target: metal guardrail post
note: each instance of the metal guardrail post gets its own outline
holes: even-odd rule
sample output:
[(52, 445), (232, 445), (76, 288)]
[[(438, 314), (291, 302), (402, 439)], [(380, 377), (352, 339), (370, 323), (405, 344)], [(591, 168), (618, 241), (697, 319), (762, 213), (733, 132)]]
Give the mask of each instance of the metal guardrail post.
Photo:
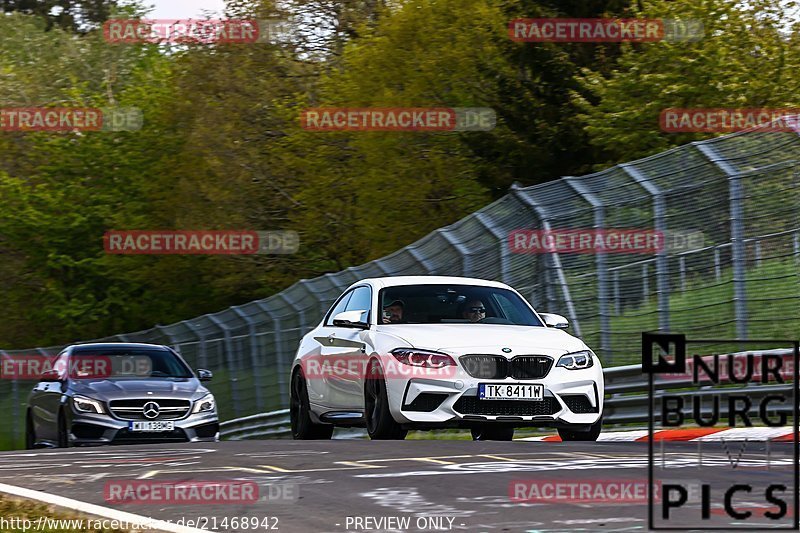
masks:
[(497, 228), (494, 222), (483, 212), (476, 212), (473, 216), (491, 235), (497, 239), (499, 251), (500, 263), (500, 280), (504, 283), (510, 283), (509, 275), (507, 235)]
[(684, 256), (679, 256), (679, 265), (680, 281), (681, 291), (684, 292), (686, 291), (686, 264)]
[(754, 244), (755, 263), (757, 268), (761, 267), (762, 261), (762, 249), (760, 240), (756, 240)]
[[(12, 446), (16, 446), (20, 439), (19, 434), (19, 423), (20, 419), (19, 414), (18, 380), (16, 379), (11, 379), (11, 400), (12, 404), (11, 409), (11, 418)], [(0, 350), (0, 356), (5, 357), (9, 357), (8, 353), (4, 350)]]
[(413, 245), (406, 247), (406, 251), (413, 257), (415, 261), (421, 265), (429, 275), (436, 275), (436, 268), (432, 266), (430, 261), (428, 261)]
[(230, 309), (246, 323), (248, 327), (249, 347), (252, 370), (257, 379), (254, 387), (257, 409), (264, 409), (263, 401), (262, 388), (259, 384), (261, 381), (261, 377), (257, 371), (258, 367), (258, 343), (256, 327), (253, 318), (242, 311), (240, 306), (232, 306)]
[[(562, 293), (567, 310), (568, 315), (576, 335), (581, 337), (581, 326), (571, 296), (569, 288), (560, 259), (560, 254), (556, 252), (552, 252), (545, 255), (552, 263), (552, 267), (555, 271)], [(542, 227), (546, 232), (551, 230), (550, 222), (542, 207), (527, 195), (515, 184), (510, 189), (511, 194), (526, 208), (541, 221)]]
[(734, 286), (734, 307), (737, 337), (738, 339), (747, 339), (746, 267), (745, 263), (746, 257), (744, 235), (744, 224), (743, 189), (742, 178), (739, 172), (716, 152), (708, 142), (708, 141), (692, 143), (700, 153), (721, 170), (727, 177), (729, 185), (730, 225), (732, 249), (733, 280)]
[(647, 264), (642, 264), (642, 287), (643, 301), (648, 299), (649, 295), (649, 270)]
[(173, 336), (168, 332), (164, 326), (160, 325), (156, 325), (153, 329), (157, 330), (162, 336), (167, 338), (169, 342), (169, 345), (175, 349), (175, 344)]
[[(608, 267), (605, 253), (595, 253), (595, 261), (597, 277), (598, 307), (598, 313), (600, 320), (600, 346), (610, 363), (613, 359), (612, 341), (610, 334), (610, 329), (608, 280)], [(564, 182), (586, 202), (591, 206), (593, 213), (595, 230), (605, 230), (605, 207), (600, 198), (588, 191), (582, 182), (573, 177), (564, 177)], [(615, 281), (615, 287), (614, 298), (616, 315), (620, 314), (618, 275), (615, 271), (614, 277)]]
[(233, 357), (233, 346), (230, 334), (230, 328), (213, 315), (209, 314), (204, 316), (222, 331), (226, 355), (226, 361), (230, 372), (231, 392), (231, 396), (233, 404), (234, 412), (237, 416), (240, 414), (242, 405), (239, 399), (239, 386), (238, 371), (236, 367), (236, 363)]
[(190, 329), (198, 339), (198, 355), (197, 366), (203, 368), (208, 368), (207, 352), (206, 349), (205, 336), (197, 326), (193, 325), (191, 319), (183, 322), (189, 330)]
[(452, 237), (450, 227), (447, 227), (436, 230), (445, 240), (460, 256), (462, 260), (462, 276), (469, 277), (471, 276), (472, 270), (470, 252), (468, 248), (461, 242), (456, 240)]
[(288, 378), (286, 366), (283, 359), (282, 332), (280, 317), (268, 306), (263, 302), (259, 301), (255, 303), (269, 316), (273, 323), (274, 330), (275, 361), (278, 374), (278, 384), (280, 396), (280, 405), (288, 404), (289, 394), (287, 387), (287, 378)]
[[(656, 284), (657, 304), (659, 320), (659, 331), (669, 331), (670, 327), (669, 292), (670, 291), (668, 273), (668, 251), (665, 244), (656, 254)], [(653, 209), (654, 229), (664, 237), (667, 229), (666, 224), (666, 204), (663, 193), (660, 188), (631, 164), (621, 164), (620, 168), (643, 188), (653, 198)]]
[(278, 298), (279, 297), (285, 302), (297, 313), (299, 320), (299, 333), (301, 338), (305, 333), (307, 326), (305, 315), (303, 308), (299, 307), (294, 300), (288, 297), (285, 291), (277, 294)]

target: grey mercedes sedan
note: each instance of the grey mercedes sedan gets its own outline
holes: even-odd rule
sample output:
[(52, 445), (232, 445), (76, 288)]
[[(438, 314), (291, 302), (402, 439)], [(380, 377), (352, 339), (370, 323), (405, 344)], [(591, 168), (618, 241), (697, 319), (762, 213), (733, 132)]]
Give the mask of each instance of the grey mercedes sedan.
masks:
[(199, 369), (196, 375), (178, 353), (166, 346), (132, 343), (95, 343), (69, 346), (59, 353), (33, 389), (28, 399), (26, 425), (26, 444), (29, 449), (40, 447), (65, 447), (85, 445), (215, 441), (219, 439), (219, 420), (214, 396), (201, 383), (212, 379), (211, 371)]

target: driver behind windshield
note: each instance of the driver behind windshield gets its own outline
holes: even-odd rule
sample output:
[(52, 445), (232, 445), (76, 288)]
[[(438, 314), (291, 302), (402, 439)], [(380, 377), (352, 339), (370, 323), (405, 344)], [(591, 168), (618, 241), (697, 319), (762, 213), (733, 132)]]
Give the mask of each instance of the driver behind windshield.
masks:
[(471, 322), (478, 322), (486, 317), (486, 309), (482, 301), (477, 299), (475, 299), (467, 302), (461, 317), (467, 319)]
[(403, 321), (404, 303), (400, 300), (396, 300), (391, 303), (383, 308), (383, 324), (394, 323), (399, 323)]

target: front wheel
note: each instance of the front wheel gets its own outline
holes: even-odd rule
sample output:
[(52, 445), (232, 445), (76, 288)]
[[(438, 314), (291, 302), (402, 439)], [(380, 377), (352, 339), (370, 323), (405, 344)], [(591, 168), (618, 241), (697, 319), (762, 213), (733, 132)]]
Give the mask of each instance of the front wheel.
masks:
[(404, 429), (395, 421), (390, 412), (386, 385), (382, 369), (377, 361), (373, 360), (369, 365), (365, 385), (365, 414), (368, 433), (372, 440), (404, 440), (408, 431)]
[(36, 439), (31, 412), (29, 410), (26, 415), (26, 428), (25, 435), (26, 449), (31, 450), (35, 448), (36, 443)]
[(301, 370), (297, 370), (293, 375), (291, 384), (290, 407), (290, 416), (292, 435), (294, 440), (323, 440), (331, 438), (334, 430), (334, 426), (327, 424), (317, 424), (311, 419), (310, 412), (310, 405), (306, 383)]
[(580, 431), (568, 428), (560, 428), (557, 430), (562, 441), (596, 441), (600, 434), (602, 427), (602, 416), (595, 423), (591, 425), (588, 431)]
[(493, 441), (510, 441), (513, 439), (514, 431), (514, 427), (494, 424), (486, 424), (473, 428), (471, 430), (473, 440), (480, 441), (490, 440)]
[(68, 429), (65, 415), (62, 410), (58, 415), (57, 429), (58, 427), (57, 444), (57, 448), (68, 448), (70, 444), (68, 436)]

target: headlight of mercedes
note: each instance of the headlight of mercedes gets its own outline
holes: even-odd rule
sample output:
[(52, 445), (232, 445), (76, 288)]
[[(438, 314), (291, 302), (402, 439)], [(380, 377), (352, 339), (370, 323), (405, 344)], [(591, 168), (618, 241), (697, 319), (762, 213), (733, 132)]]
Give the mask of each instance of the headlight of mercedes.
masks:
[(566, 354), (560, 357), (556, 365), (558, 367), (562, 367), (570, 370), (585, 369), (593, 366), (593, 353), (589, 350), (580, 351)]
[(196, 401), (192, 412), (194, 413), (213, 412), (215, 408), (215, 400), (213, 394), (209, 393), (200, 399)]
[(72, 398), (72, 404), (75, 411), (81, 413), (103, 414), (105, 412), (102, 403), (93, 399), (81, 396), (76, 396)]

